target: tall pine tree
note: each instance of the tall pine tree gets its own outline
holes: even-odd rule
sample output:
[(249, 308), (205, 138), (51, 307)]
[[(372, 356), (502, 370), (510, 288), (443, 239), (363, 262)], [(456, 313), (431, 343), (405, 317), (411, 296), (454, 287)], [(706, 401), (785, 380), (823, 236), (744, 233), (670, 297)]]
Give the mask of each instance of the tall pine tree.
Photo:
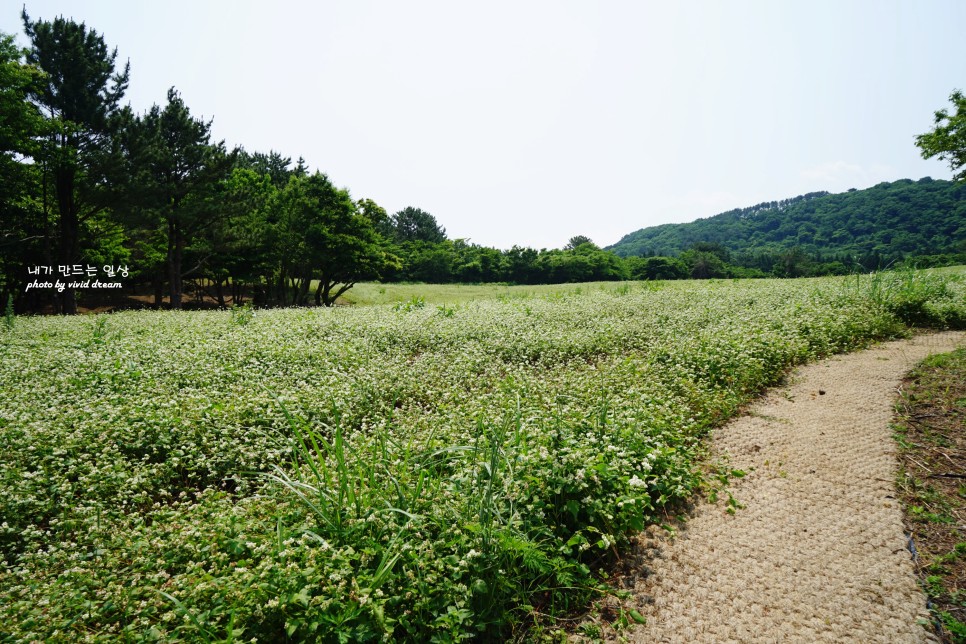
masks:
[[(109, 51), (102, 37), (81, 23), (59, 17), (51, 22), (31, 21), (25, 9), (22, 14), (25, 31), (32, 44), (26, 60), (46, 73), (44, 82), (31, 96), (49, 120), (49, 135), (40, 155), (45, 172), (50, 172), (58, 214), (58, 264), (69, 266), (81, 263), (81, 225), (85, 219), (100, 214), (107, 205), (103, 177), (115, 160), (108, 153), (112, 118), (127, 87), (129, 78), (129, 63), (119, 72), (116, 68), (117, 50)], [(75, 293), (67, 288), (60, 296), (60, 310), (67, 315), (77, 312)]]
[(183, 281), (186, 274), (200, 269), (206, 258), (200, 257), (197, 266), (186, 268), (184, 264), (186, 250), (194, 238), (227, 213), (216, 197), (233, 164), (233, 154), (227, 153), (223, 142), (210, 143), (210, 122), (193, 117), (177, 91), (173, 88), (168, 91), (166, 106), (162, 108), (156, 105), (131, 125), (132, 132), (127, 138), (126, 148), (132, 183), (131, 198), (140, 216), (140, 227), (151, 228), (161, 225), (166, 242), (165, 261), (171, 308), (181, 308), (184, 290)]

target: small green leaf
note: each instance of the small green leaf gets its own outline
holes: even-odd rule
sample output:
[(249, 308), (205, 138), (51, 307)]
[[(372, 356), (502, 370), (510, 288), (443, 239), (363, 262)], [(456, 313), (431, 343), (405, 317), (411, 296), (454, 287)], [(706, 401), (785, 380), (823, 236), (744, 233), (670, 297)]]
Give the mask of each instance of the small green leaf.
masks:
[(640, 624), (646, 624), (647, 622), (646, 618), (640, 613), (635, 609), (630, 609), (629, 613), (632, 619), (636, 622)]

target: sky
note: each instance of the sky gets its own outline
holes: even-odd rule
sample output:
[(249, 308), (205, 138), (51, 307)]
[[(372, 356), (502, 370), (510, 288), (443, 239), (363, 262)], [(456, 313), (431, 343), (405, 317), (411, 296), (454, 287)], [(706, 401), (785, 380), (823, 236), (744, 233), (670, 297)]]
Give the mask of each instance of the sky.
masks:
[[(451, 238), (494, 247), (560, 248), (574, 235), (586, 235), (603, 247), (642, 227), (690, 221), (732, 209), (820, 190), (839, 192), (903, 178), (951, 178), (947, 163), (922, 159), (914, 137), (932, 129), (934, 111), (948, 106), (953, 89), (966, 89), (966, 3), (960, 0), (706, 1), (689, 2), (529, 0), (476, 2), (363, 0), (344, 1), (182, 0), (147, 2), (92, 0), (24, 0), (30, 18), (50, 20), (62, 14), (99, 32), (131, 67), (131, 83), (124, 100), (139, 112), (165, 102), (168, 88), (175, 87), (195, 116), (211, 119), (214, 138), (250, 151), (275, 151), (323, 172), (357, 199), (371, 198), (391, 213), (412, 205), (433, 214)], [(25, 46), (19, 1), (0, 8), (0, 29)]]

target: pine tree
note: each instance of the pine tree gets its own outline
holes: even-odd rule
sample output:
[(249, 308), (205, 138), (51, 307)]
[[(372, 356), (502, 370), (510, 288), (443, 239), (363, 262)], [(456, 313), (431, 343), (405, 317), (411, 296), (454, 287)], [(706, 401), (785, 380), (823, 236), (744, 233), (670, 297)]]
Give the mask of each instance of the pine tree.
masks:
[[(22, 14), (25, 31), (32, 44), (26, 59), (46, 73), (43, 85), (32, 93), (32, 99), (40, 106), (49, 122), (50, 135), (39, 155), (51, 175), (59, 218), (57, 231), (59, 238), (57, 257), (59, 264), (70, 266), (81, 263), (80, 237), (82, 221), (105, 210), (105, 196), (100, 179), (113, 161), (108, 153), (112, 119), (129, 81), (129, 64), (125, 64), (123, 71), (116, 72), (117, 50), (109, 52), (103, 38), (95, 31), (60, 16), (51, 22), (31, 21), (25, 9)], [(74, 291), (67, 289), (60, 296), (61, 313), (75, 314), (77, 310)]]

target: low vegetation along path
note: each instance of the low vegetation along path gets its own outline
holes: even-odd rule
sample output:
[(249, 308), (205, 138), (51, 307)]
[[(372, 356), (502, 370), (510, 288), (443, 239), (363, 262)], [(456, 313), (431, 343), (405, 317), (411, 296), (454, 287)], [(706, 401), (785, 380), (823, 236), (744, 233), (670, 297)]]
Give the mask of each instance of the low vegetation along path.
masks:
[(966, 341), (966, 333), (950, 332), (883, 344), (862, 352), (839, 356), (798, 369), (785, 387), (772, 391), (740, 418), (715, 432), (714, 451), (730, 456), (730, 467), (747, 471), (745, 478), (732, 482), (731, 492), (744, 507), (729, 515), (723, 503), (701, 506), (671, 543), (642, 535), (638, 551), (650, 570), (635, 581), (635, 596), (648, 623), (630, 634), (631, 641), (652, 642), (805, 641), (907, 642), (932, 641), (925, 598), (917, 585), (894, 487), (897, 464), (890, 423), (898, 384), (905, 373), (930, 354), (948, 352)]

